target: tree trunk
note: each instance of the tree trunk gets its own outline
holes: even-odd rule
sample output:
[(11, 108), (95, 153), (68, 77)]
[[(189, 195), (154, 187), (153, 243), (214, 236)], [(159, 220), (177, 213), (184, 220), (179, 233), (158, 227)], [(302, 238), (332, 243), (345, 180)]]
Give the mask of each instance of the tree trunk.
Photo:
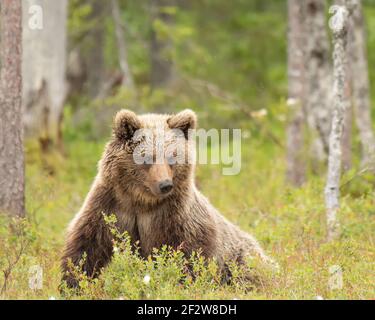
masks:
[(105, 17), (108, 11), (107, 9), (108, 3), (102, 0), (90, 0), (92, 10), (89, 18), (93, 25), (93, 27), (88, 35), (87, 40), (86, 50), (83, 51), (86, 58), (86, 62), (85, 67), (87, 75), (87, 92), (90, 98), (96, 98), (101, 91), (106, 77), (105, 70), (105, 59), (104, 55), (105, 41)]
[[(23, 3), (23, 23), (24, 27), (23, 34), (23, 63), (22, 67), (23, 77), (23, 104), (25, 131), (26, 135), (39, 137), (46, 144), (59, 144), (61, 135), (60, 130), (61, 121), (64, 102), (67, 90), (66, 85), (66, 30), (67, 8), (67, 0), (52, 1), (44, 0), (25, 0)], [(29, 12), (31, 6), (38, 6), (42, 9), (43, 17), (42, 15), (43, 23), (41, 28), (31, 28), (30, 23), (31, 19), (36, 19)]]
[(332, 129), (329, 141), (328, 173), (325, 191), (327, 215), (327, 238), (329, 241), (334, 239), (338, 236), (339, 230), (339, 224), (337, 220), (337, 213), (340, 207), (339, 196), (340, 198), (340, 184), (342, 161), (342, 139), (346, 110), (345, 95), (346, 73), (346, 57), (348, 10), (343, 6), (333, 6), (334, 10), (329, 11), (334, 14), (330, 21), (330, 25), (333, 35), (333, 62), (334, 66), (333, 71), (333, 101), (334, 105), (332, 121)]
[(134, 86), (134, 81), (129, 67), (127, 55), (127, 51), (124, 32), (123, 31), (123, 23), (121, 17), (121, 13), (119, 5), (117, 0), (111, 0), (112, 10), (112, 16), (113, 16), (116, 35), (118, 50), (119, 63), (123, 78), (122, 79), (122, 86), (131, 90)]
[[(325, 18), (326, 4), (326, 0), (307, 0), (306, 4), (307, 17), (306, 15), (307, 35), (307, 73), (308, 85), (308, 119), (309, 125), (312, 129), (317, 131), (319, 140), (315, 141), (315, 145), (322, 147), (327, 155), (328, 153), (328, 142), (331, 126), (331, 117), (330, 98), (329, 94), (331, 90), (331, 79), (330, 50)], [(314, 153), (322, 153), (320, 149)]]
[[(352, 145), (353, 115), (353, 110), (351, 100), (351, 92), (345, 92), (344, 100), (346, 105), (346, 109), (347, 111), (345, 115), (342, 142), (342, 155), (343, 167), (344, 173), (352, 168)], [(347, 80), (346, 91), (351, 89), (347, 88), (349, 80), (348, 82)], [(350, 76), (348, 73), (348, 77)]]
[(360, 136), (362, 147), (362, 165), (364, 166), (372, 164), (375, 162), (375, 135), (372, 126), (371, 113), (370, 90), (368, 68), (367, 51), (365, 25), (361, 2), (360, 0), (351, 0), (352, 6), (351, 13), (353, 28), (350, 34), (350, 38), (349, 45), (352, 59), (351, 63), (353, 70), (355, 73), (355, 81), (353, 81), (353, 94), (355, 110), (356, 120)]
[(173, 18), (165, 9), (169, 6), (174, 6), (174, 0), (153, 0), (151, 3), (152, 27), (150, 52), (151, 58), (151, 88), (166, 87), (172, 83), (175, 75), (174, 65), (172, 55), (173, 44), (171, 38), (168, 34), (162, 33), (158, 29), (156, 23), (162, 23), (164, 27), (169, 27), (173, 22)]
[(2, 64), (0, 78), (1, 91), (0, 102), (0, 210), (13, 215), (24, 216), (25, 209), (24, 204), (24, 165), (23, 142), (22, 109), (21, 111), (22, 93), (22, 74), (21, 70), (22, 56), (22, 9), (21, 0), (1, 0), (1, 24), (0, 28), (1, 36), (1, 60)]
[[(352, 89), (353, 81), (353, 77), (355, 69), (352, 68), (352, 65), (347, 63), (346, 66), (346, 79), (344, 88), (344, 102), (346, 105), (346, 112), (344, 122), (344, 128), (342, 140), (342, 155), (343, 170), (348, 171), (352, 166), (352, 140), (353, 118), (353, 94)], [(347, 56), (349, 61), (353, 61), (353, 55), (350, 44), (351, 40), (350, 39), (353, 32), (353, 21), (349, 18), (347, 23), (348, 35)], [(351, 12), (351, 0), (335, 0), (334, 4), (344, 6)]]
[(304, 144), (304, 116), (303, 109), (305, 102), (305, 53), (304, 51), (306, 39), (304, 20), (305, 19), (303, 3), (299, 0), (288, 0), (288, 65), (288, 105), (290, 108), (290, 117), (287, 129), (287, 181), (295, 186), (301, 186), (305, 181), (305, 162), (303, 158)]

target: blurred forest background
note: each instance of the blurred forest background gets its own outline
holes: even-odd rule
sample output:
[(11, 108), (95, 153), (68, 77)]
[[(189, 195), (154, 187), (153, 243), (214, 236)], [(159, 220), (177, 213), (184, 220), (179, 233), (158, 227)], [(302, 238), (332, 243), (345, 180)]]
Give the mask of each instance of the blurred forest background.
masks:
[[(179, 258), (169, 252), (159, 252), (157, 261), (144, 261), (128, 255), (117, 257), (99, 280), (93, 282), (82, 276), (83, 294), (78, 297), (73, 293), (67, 298), (188, 298), (192, 299), (209, 298), (311, 299), (318, 298), (373, 299), (375, 291), (375, 192), (374, 165), (375, 81), (375, 0), (365, 0), (351, 11), (348, 35), (348, 62), (344, 101), (347, 105), (343, 138), (343, 173), (340, 184), (341, 204), (338, 214), (340, 233), (333, 241), (326, 241), (326, 211), (324, 193), (326, 183), (329, 131), (333, 102), (331, 95), (333, 82), (332, 35), (328, 27), (328, 7), (333, 4), (349, 4), (350, 0), (340, 1), (308, 0), (303, 1), (257, 0), (148, 0), (142, 1), (120, 0), (23, 0), (22, 69), (23, 84), (22, 107), (26, 176), (25, 202), (15, 211), (25, 218), (22, 223), (5, 215), (0, 216), (0, 289), (2, 298), (59, 298), (58, 287), (60, 279), (59, 260), (66, 226), (80, 207), (96, 173), (96, 166), (104, 146), (110, 135), (112, 118), (118, 109), (127, 108), (137, 113), (157, 112), (172, 113), (187, 108), (197, 111), (200, 128), (242, 128), (242, 170), (238, 176), (221, 176), (220, 165), (198, 166), (197, 182), (201, 190), (229, 219), (255, 235), (282, 267), (280, 274), (268, 276), (270, 281), (248, 293), (240, 282), (222, 286), (216, 282), (215, 271), (197, 261), (198, 281), (179, 286)], [(29, 279), (32, 266), (41, 266), (43, 270), (43, 287), (30, 289)], [(343, 273), (343, 286), (331, 286), (331, 266), (338, 266)], [(39, 30), (38, 9), (37, 4), (43, 8), (43, 28)], [(142, 281), (147, 273), (151, 276), (150, 284)], [(2, 174), (2, 189), (9, 179)], [(1, 11), (9, 0), (1, 0)]]

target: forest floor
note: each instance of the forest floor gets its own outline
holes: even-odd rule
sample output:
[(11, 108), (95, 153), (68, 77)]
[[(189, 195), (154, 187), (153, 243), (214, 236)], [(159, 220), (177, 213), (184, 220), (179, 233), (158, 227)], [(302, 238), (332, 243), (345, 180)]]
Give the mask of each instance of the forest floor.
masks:
[[(287, 188), (284, 182), (285, 163), (282, 150), (275, 146), (268, 146), (254, 140), (244, 140), (242, 148), (242, 170), (238, 176), (222, 176), (218, 166), (199, 166), (198, 171), (198, 183), (201, 190), (226, 217), (257, 237), (267, 252), (279, 262), (282, 270), (277, 274), (264, 274), (264, 282), (249, 292), (241, 282), (221, 286), (215, 279), (215, 265), (204, 266), (198, 258), (194, 263), (198, 276), (196, 281), (181, 281), (180, 255), (164, 250), (157, 252), (158, 259), (144, 261), (128, 253), (119, 252), (98, 281), (92, 283), (83, 277), (81, 282), (82, 293), (78, 296), (70, 292), (61, 297), (58, 288), (61, 276), (59, 264), (66, 226), (80, 207), (96, 173), (96, 166), (102, 152), (104, 143), (81, 141), (66, 142), (67, 158), (55, 155), (42, 161), (34, 143), (27, 144), (27, 220), (19, 227), (7, 218), (2, 217), (0, 223), (0, 290), (4, 299), (58, 299), (67, 298), (90, 299), (316, 299), (375, 299), (375, 194), (373, 184), (362, 177), (351, 178), (355, 173), (349, 173), (343, 179), (348, 182), (342, 190), (342, 209), (339, 215), (342, 231), (340, 239), (331, 243), (325, 242), (324, 178), (310, 177), (310, 182), (300, 189)], [(42, 288), (31, 290), (29, 280), (35, 271), (35, 266), (40, 266), (43, 271)], [(343, 283), (339, 283), (341, 271)]]

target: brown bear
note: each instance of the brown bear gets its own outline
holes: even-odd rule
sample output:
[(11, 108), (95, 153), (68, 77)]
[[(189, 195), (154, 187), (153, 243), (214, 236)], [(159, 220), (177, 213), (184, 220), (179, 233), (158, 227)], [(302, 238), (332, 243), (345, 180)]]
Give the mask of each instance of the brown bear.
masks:
[[(104, 222), (103, 213), (116, 215), (119, 231), (127, 231), (133, 243), (137, 241), (142, 257), (148, 257), (154, 248), (159, 248), (163, 245), (179, 248), (188, 256), (193, 251), (201, 250), (203, 256), (216, 259), (219, 265), (225, 269), (225, 261), (231, 260), (243, 263), (246, 257), (257, 257), (268, 266), (275, 266), (273, 260), (266, 255), (256, 240), (223, 217), (197, 189), (194, 182), (195, 166), (193, 161), (145, 161), (141, 163), (135, 161), (134, 152), (142, 141), (152, 145), (156, 144), (155, 140), (135, 139), (136, 133), (142, 129), (147, 129), (153, 133), (159, 130), (169, 133), (164, 135), (164, 148), (172, 146), (171, 150), (175, 156), (174, 145), (190, 152), (195, 146), (189, 133), (196, 128), (197, 122), (196, 114), (189, 109), (174, 115), (147, 114), (139, 116), (129, 110), (121, 110), (115, 115), (112, 138), (105, 148), (104, 154), (98, 165), (98, 173), (82, 207), (68, 227), (67, 238), (62, 259), (63, 278), (71, 288), (78, 284), (69, 271), (70, 261), (76, 266), (86, 252), (83, 268), (89, 276), (97, 276), (101, 269), (110, 262), (113, 250), (112, 239), (108, 226)], [(143, 148), (141, 153), (145, 156), (148, 151)], [(147, 154), (154, 160), (155, 153)]]

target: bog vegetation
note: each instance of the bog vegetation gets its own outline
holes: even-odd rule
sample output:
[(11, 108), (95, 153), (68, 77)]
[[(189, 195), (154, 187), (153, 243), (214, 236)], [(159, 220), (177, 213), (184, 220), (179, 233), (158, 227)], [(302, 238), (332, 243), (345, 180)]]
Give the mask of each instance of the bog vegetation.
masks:
[[(331, 243), (326, 243), (324, 198), (321, 191), (324, 186), (324, 179), (314, 178), (301, 189), (286, 188), (284, 182), (284, 157), (277, 146), (250, 138), (244, 144), (242, 172), (239, 177), (224, 177), (216, 166), (199, 168), (198, 179), (201, 188), (210, 199), (228, 218), (256, 236), (266, 249), (281, 265), (280, 274), (266, 274), (263, 278), (267, 280), (252, 291), (246, 291), (247, 287), (239, 280), (230, 285), (219, 285), (214, 263), (206, 267), (198, 256), (194, 260), (194, 270), (198, 276), (195, 282), (183, 277), (184, 265), (181, 253), (168, 251), (166, 247), (155, 253), (157, 259), (145, 261), (123, 249), (128, 246), (127, 242), (121, 243), (113, 261), (100, 278), (92, 283), (82, 275), (81, 282), (84, 293), (76, 297), (73, 292), (64, 297), (87, 299), (130, 299), (134, 298), (205, 299), (218, 298), (237, 299), (277, 299), (313, 299), (319, 296), (326, 298), (362, 299), (371, 298), (375, 289), (373, 275), (375, 271), (374, 254), (375, 205), (373, 183), (369, 177), (361, 176), (353, 178), (354, 172), (348, 173), (345, 178), (343, 208), (339, 218), (343, 227), (341, 238)], [(10, 263), (14, 265), (6, 282), (5, 298), (61, 298), (58, 289), (61, 278), (59, 263), (66, 225), (81, 205), (96, 172), (96, 163), (104, 144), (96, 142), (71, 140), (67, 144), (68, 160), (52, 156), (46, 164), (39, 156), (32, 143), (28, 145), (27, 173), (28, 179), (27, 198), (28, 218), (21, 226), (2, 216), (1, 229), (1, 268), (6, 271)], [(43, 268), (43, 287), (40, 291), (29, 289), (30, 266), (39, 265)], [(329, 281), (331, 276), (329, 267), (339, 265), (343, 271), (343, 285), (341, 289), (330, 290)], [(53, 166), (58, 169), (54, 175), (46, 174), (46, 166)]]
[[(324, 198), (326, 166), (306, 158), (308, 178), (299, 189), (286, 183), (285, 128), (289, 117), (287, 104), (287, 46), (286, 1), (216, 1), (199, 1), (181, 1), (181, 5), (164, 8), (174, 21), (170, 26), (157, 18), (150, 27), (148, 7), (142, 1), (119, 1), (126, 32), (128, 60), (137, 90), (114, 86), (103, 96), (92, 95), (85, 86), (79, 92), (72, 90), (64, 106), (63, 147), (44, 150), (40, 140), (27, 139), (25, 143), (26, 171), (26, 218), (21, 220), (0, 214), (0, 297), (6, 299), (284, 299), (374, 299), (375, 287), (375, 179), (370, 170), (360, 170), (360, 139), (353, 139), (353, 166), (344, 172), (341, 182), (340, 236), (332, 242), (326, 242), (326, 212)], [(197, 184), (214, 205), (229, 219), (256, 237), (267, 251), (281, 266), (279, 274), (258, 270), (262, 280), (258, 286), (250, 288), (241, 279), (241, 268), (231, 265), (233, 278), (230, 284), (221, 284), (215, 261), (206, 262), (198, 253), (190, 257), (166, 247), (154, 251), (154, 259), (141, 259), (137, 253), (130, 250), (127, 236), (114, 230), (114, 259), (98, 279), (92, 280), (77, 270), (77, 276), (80, 280), (80, 292), (66, 289), (59, 291), (61, 277), (60, 260), (66, 226), (81, 206), (96, 173), (96, 166), (110, 133), (111, 117), (119, 108), (128, 108), (138, 112), (172, 112), (189, 107), (198, 113), (200, 128), (241, 128), (243, 133), (241, 173), (234, 176), (222, 176), (220, 165), (202, 165), (197, 167)], [(79, 49), (84, 58), (98, 49), (90, 30), (100, 24), (102, 38), (104, 63), (109, 80), (118, 68), (117, 46), (113, 20), (108, 12), (100, 16), (93, 14), (93, 1), (71, 0), (69, 4), (68, 35), (70, 49)], [(171, 87), (151, 88), (149, 80), (150, 67), (149, 50), (150, 28), (156, 30), (159, 37), (168, 37), (172, 42), (172, 54), (178, 79)], [(368, 58), (371, 82), (371, 101), (375, 101), (375, 14), (375, 1), (363, 1), (368, 29)], [(35, 265), (43, 269), (42, 287), (37, 288), (29, 283)], [(342, 270), (342, 285), (333, 283), (337, 278), (332, 270)], [(113, 216), (107, 218), (108, 228), (113, 228)], [(187, 260), (192, 266), (192, 273), (186, 273)], [(313, 139), (306, 133), (306, 140)]]

